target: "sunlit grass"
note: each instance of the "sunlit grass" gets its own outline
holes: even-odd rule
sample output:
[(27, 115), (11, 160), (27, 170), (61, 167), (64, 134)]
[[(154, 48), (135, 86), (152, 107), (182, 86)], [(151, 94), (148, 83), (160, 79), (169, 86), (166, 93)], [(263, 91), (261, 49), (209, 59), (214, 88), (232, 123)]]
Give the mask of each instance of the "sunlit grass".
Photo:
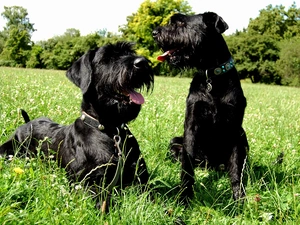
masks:
[[(128, 125), (137, 139), (151, 175), (149, 190), (144, 193), (137, 187), (130, 187), (113, 195), (114, 203), (109, 214), (103, 215), (94, 208), (94, 203), (86, 190), (71, 188), (63, 170), (57, 167), (55, 162), (39, 159), (16, 159), (8, 160), (0, 159), (0, 224), (173, 224), (179, 217), (188, 224), (299, 224), (300, 220), (300, 152), (300, 90), (296, 88), (264, 85), (245, 82), (241, 83), (248, 102), (244, 120), (244, 125), (250, 145), (249, 162), (247, 169), (247, 197), (243, 206), (236, 205), (232, 199), (229, 180), (226, 174), (196, 168), (195, 196), (187, 210), (177, 203), (178, 193), (176, 188), (180, 182), (180, 165), (171, 161), (167, 156), (169, 140), (174, 136), (182, 134), (185, 109), (185, 101), (191, 80), (187, 78), (171, 78), (155, 77), (155, 87), (152, 94), (145, 94), (146, 101), (138, 118)], [(27, 111), (31, 119), (42, 116), (46, 116), (61, 124), (71, 124), (80, 114), (81, 91), (66, 78), (64, 71), (35, 70), (6, 68), (0, 68), (0, 143), (2, 143), (12, 134), (16, 127), (24, 123), (19, 111), (21, 108)], [(277, 156), (284, 151), (284, 159), (282, 164), (275, 164)]]

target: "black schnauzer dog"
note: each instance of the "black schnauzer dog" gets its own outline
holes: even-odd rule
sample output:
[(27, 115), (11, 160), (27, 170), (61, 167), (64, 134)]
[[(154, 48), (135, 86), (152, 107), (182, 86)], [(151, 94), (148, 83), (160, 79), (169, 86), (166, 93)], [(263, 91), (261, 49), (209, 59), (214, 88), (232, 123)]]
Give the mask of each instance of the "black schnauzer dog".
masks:
[(166, 61), (172, 65), (181, 68), (185, 67), (196, 68), (197, 70), (192, 81), (186, 103), (186, 111), (183, 137), (176, 137), (171, 140), (170, 144), (172, 154), (180, 158), (182, 165), (182, 171), (181, 176), (182, 184), (182, 197), (186, 204), (193, 195), (194, 173), (194, 168), (196, 165), (203, 166), (210, 168), (227, 168), (230, 177), (233, 193), (233, 198), (236, 200), (242, 198), (245, 194), (242, 183), (242, 176), (243, 170), (247, 156), (248, 146), (247, 138), (242, 126), (246, 102), (241, 86), (239, 77), (229, 50), (222, 34), (228, 27), (225, 21), (215, 13), (211, 12), (190, 16), (180, 14), (176, 14), (171, 17), (169, 24), (165, 26), (157, 27), (153, 32), (153, 38), (164, 52), (157, 60)]
[[(148, 60), (144, 57), (136, 55), (132, 43), (124, 42), (118, 42), (114, 44), (109, 44), (88, 52), (76, 61), (68, 70), (66, 74), (69, 79), (82, 90), (83, 97), (81, 106), (82, 114), (73, 124), (66, 126), (59, 125), (47, 118), (40, 118), (30, 121), (26, 112), (22, 112), (24, 118), (27, 123), (18, 128), (12, 138), (0, 147), (0, 155), (26, 155), (33, 156), (37, 154), (37, 147), (40, 146), (44, 156), (54, 155), (60, 166), (66, 169), (68, 175), (72, 181), (82, 181), (91, 186), (91, 190), (97, 194), (110, 192), (115, 185), (127, 185), (136, 181), (142, 184), (146, 184), (149, 178), (145, 162), (141, 155), (138, 143), (126, 124), (137, 117), (144, 101), (143, 96), (136, 91), (145, 88), (147, 92), (153, 88), (154, 80), (153, 72)], [(108, 206), (100, 203), (107, 201), (107, 197), (96, 202), (98, 207), (104, 205), (106, 211)]]

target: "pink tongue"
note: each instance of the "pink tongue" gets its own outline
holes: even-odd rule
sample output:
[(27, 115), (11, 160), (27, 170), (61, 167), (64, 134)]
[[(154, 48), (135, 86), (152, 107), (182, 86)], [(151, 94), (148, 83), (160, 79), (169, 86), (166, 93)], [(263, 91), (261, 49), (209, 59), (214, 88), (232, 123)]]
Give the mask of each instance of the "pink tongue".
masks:
[(140, 93), (133, 91), (129, 93), (130, 98), (134, 103), (139, 105), (144, 103), (144, 98)]
[(157, 60), (162, 62), (166, 60), (167, 57), (170, 53), (170, 51), (167, 51), (161, 55), (157, 57)]

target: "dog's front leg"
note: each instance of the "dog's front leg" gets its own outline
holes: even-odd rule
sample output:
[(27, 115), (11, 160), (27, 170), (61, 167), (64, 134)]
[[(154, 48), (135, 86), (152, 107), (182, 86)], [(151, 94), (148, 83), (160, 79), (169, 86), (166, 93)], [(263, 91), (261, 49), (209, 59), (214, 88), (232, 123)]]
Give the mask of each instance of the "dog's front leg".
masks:
[(149, 178), (149, 174), (147, 168), (146, 163), (144, 159), (144, 158), (141, 157), (138, 161), (137, 175), (138, 181), (140, 184), (144, 185), (148, 183)]
[(245, 195), (245, 188), (243, 182), (243, 174), (246, 164), (247, 158), (248, 144), (247, 140), (246, 135), (242, 128), (242, 133), (238, 135), (237, 141), (238, 140), (237, 144), (234, 148), (231, 156), (229, 160), (229, 175), (230, 177), (234, 200), (238, 200), (244, 197)]
[(194, 172), (195, 150), (196, 143), (195, 138), (195, 127), (196, 129), (195, 122), (196, 122), (192, 117), (192, 112), (194, 111), (191, 107), (187, 106), (185, 122), (184, 129), (183, 145), (182, 152), (181, 167), (182, 165), (181, 178), (181, 200), (186, 204), (187, 204), (190, 198), (193, 197), (193, 186), (195, 181), (194, 178)]
[(13, 156), (15, 153), (13, 149), (14, 149), (13, 142), (13, 141), (14, 140), (10, 139), (1, 146), (0, 147), (0, 156), (4, 156), (9, 157), (11, 155)]
[[(186, 144), (185, 143), (183, 148), (182, 155), (182, 162), (181, 181), (181, 200), (186, 204), (188, 203), (189, 199), (193, 197), (194, 174), (194, 158), (192, 152), (191, 153), (192, 148), (191, 146), (186, 148)], [(186, 143), (189, 141), (185, 142)]]

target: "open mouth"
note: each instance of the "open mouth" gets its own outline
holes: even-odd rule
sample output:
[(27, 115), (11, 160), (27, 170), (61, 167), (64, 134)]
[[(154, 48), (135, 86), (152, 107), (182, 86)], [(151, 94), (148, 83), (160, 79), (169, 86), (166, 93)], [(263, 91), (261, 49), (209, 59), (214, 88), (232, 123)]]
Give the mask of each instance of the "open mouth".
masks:
[(157, 59), (159, 61), (164, 62), (167, 58), (171, 57), (171, 55), (177, 50), (175, 49), (171, 49), (173, 50), (168, 50), (163, 53), (163, 54), (158, 56)]
[(131, 104), (133, 103), (139, 105), (143, 104), (145, 102), (144, 98), (142, 94), (134, 90), (124, 90), (120, 91), (122, 92), (118, 91), (116, 96), (114, 98), (117, 100), (122, 102), (126, 104)]
[(145, 102), (144, 98), (142, 94), (134, 90), (130, 90), (132, 91), (124, 92), (123, 91), (123, 95), (128, 96), (130, 101), (129, 102), (129, 103), (133, 103), (132, 102), (139, 105), (143, 104)]

